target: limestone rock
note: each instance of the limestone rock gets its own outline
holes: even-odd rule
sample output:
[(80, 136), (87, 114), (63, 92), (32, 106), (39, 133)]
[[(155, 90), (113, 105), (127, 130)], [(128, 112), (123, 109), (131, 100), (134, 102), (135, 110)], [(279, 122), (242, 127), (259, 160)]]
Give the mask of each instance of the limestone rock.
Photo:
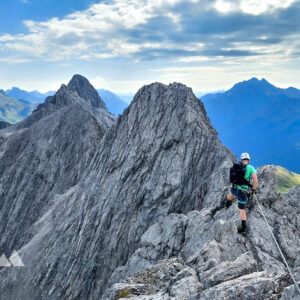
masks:
[(40, 106), (33, 114), (23, 121), (2, 130), (0, 134), (0, 215), (1, 220), (0, 225), (1, 240), (0, 245), (1, 250), (9, 253), (23, 246), (37, 233), (32, 227), (36, 221), (49, 211), (56, 195), (64, 193), (71, 187), (77, 184), (83, 175), (98, 147), (99, 143), (107, 130), (113, 123), (113, 118), (109, 123), (101, 119), (96, 119), (92, 113), (82, 105), (84, 101), (63, 86), (53, 97), (47, 99), (56, 99), (55, 106), (50, 107), (47, 103)]
[[(132, 299), (259, 299), (278, 299), (294, 293), (290, 278), (263, 219), (256, 198), (247, 213), (249, 233), (245, 239), (236, 232), (239, 219), (236, 201), (228, 210), (223, 209), (224, 200), (229, 189), (229, 168), (235, 159), (230, 150), (222, 145), (206, 114), (203, 104), (196, 98), (191, 89), (179, 83), (168, 84), (154, 83), (143, 87), (138, 91), (129, 107), (115, 120), (107, 111), (86, 81), (76, 75), (68, 86), (62, 86), (55, 96), (50, 97), (25, 120), (0, 131), (0, 213), (1, 245), (6, 252), (17, 250), (25, 265), (21, 268), (4, 268), (0, 270), (0, 286), (2, 299), (104, 299), (116, 299), (121, 291)], [(300, 248), (299, 225), (299, 187), (280, 195), (276, 189), (276, 166), (264, 166), (258, 170), (259, 186), (258, 200), (261, 204), (272, 229), (293, 271), (299, 267)]]

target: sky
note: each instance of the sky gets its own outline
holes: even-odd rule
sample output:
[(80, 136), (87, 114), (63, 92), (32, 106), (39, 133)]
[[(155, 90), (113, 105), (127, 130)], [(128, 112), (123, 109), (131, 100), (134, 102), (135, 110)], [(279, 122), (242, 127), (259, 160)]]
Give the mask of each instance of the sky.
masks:
[(67, 83), (75, 73), (87, 77), (96, 88), (108, 89), (116, 93), (134, 93), (144, 85), (157, 81), (163, 83), (180, 82), (198, 91), (205, 92), (228, 89), (237, 82), (250, 79), (252, 77), (265, 78), (274, 85), (284, 88), (292, 86), (300, 89), (300, 0), (131, 0), (92, 1), (88, 0), (12, 0), (0, 2), (0, 89), (8, 89), (14, 86), (27, 90), (38, 90), (42, 92), (58, 89), (62, 83)]

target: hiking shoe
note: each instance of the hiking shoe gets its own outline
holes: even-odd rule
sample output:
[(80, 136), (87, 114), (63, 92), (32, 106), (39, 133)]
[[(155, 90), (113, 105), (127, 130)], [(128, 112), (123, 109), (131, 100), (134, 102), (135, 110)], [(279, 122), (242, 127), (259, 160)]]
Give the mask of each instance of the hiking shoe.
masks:
[(243, 228), (242, 224), (241, 223), (238, 227), (238, 233), (244, 236), (246, 236), (246, 228)]
[(226, 208), (224, 209), (227, 209), (231, 206), (233, 201), (231, 201), (227, 199), (227, 200), (224, 207)]

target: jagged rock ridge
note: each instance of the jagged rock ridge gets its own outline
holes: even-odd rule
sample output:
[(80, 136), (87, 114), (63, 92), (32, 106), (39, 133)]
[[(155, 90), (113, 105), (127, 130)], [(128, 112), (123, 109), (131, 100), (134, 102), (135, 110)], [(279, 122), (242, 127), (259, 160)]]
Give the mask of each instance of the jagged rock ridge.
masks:
[[(248, 212), (248, 225), (250, 229), (249, 236), (245, 238), (238, 235), (235, 227), (239, 223), (236, 203), (227, 211), (223, 209), (218, 210), (204, 209), (200, 211), (191, 211), (185, 215), (179, 214), (171, 214), (166, 218), (162, 218), (145, 232), (141, 238), (142, 244), (131, 257), (126, 264), (115, 271), (112, 277), (113, 282), (120, 281), (107, 290), (103, 299), (115, 299), (123, 293), (130, 295), (130, 299), (205, 299), (299, 299), (294, 285), (290, 278), (280, 255), (263, 220), (256, 202), (254, 202), (252, 208)], [(259, 169), (259, 180), (261, 186), (258, 198), (263, 205), (264, 211), (283, 252), (299, 283), (300, 278), (299, 241), (299, 217), (300, 207), (299, 203), (300, 191), (300, 185), (283, 194), (277, 194), (276, 189), (276, 166), (267, 166)], [(151, 260), (158, 261), (156, 264)]]
[[(2, 251), (10, 252), (21, 247), (28, 242), (35, 233), (30, 228), (50, 207), (55, 195), (63, 193), (79, 181), (97, 149), (99, 142), (107, 130), (114, 122), (114, 117), (107, 112), (96, 113), (102, 118), (96, 118), (91, 108), (86, 105), (84, 101), (66, 87), (62, 86), (55, 96), (47, 98), (46, 103), (41, 105), (26, 119), (1, 131), (0, 136), (0, 214), (1, 218), (0, 227), (1, 240), (0, 247)], [(55, 104), (50, 103), (52, 99), (56, 99)]]
[[(287, 293), (283, 288), (291, 284), (279, 257), (268, 240), (263, 223), (255, 207), (249, 217), (250, 222), (257, 225), (257, 230), (251, 229), (251, 239), (245, 240), (236, 234), (237, 213), (232, 206), (228, 212), (221, 209), (228, 182), (228, 169), (234, 159), (230, 150), (221, 145), (202, 105), (187, 86), (177, 83), (166, 85), (154, 83), (140, 89), (130, 105), (111, 127), (93, 145), (95, 150), (81, 169), (81, 179), (67, 187), (65, 191), (53, 192), (47, 204), (38, 210), (34, 221), (21, 232), (17, 243), (11, 243), (8, 249), (16, 245), (27, 267), (20, 270), (1, 270), (0, 277), (2, 295), (8, 299), (114, 299), (122, 288), (126, 288), (139, 299), (183, 299), (187, 296), (208, 299), (217, 298), (225, 292), (227, 299), (238, 298), (245, 289), (247, 299), (255, 299), (259, 293), (267, 297)], [(281, 197), (273, 189), (276, 180), (270, 167), (261, 170), (260, 182), (263, 188), (260, 197), (269, 208), (272, 224), (278, 231), (277, 237), (295, 250), (290, 252), (285, 249), (290, 263), (296, 268), (299, 264), (298, 258), (299, 238), (289, 232), (299, 227), (293, 206), (299, 207), (294, 198), (298, 196), (298, 189)], [(276, 208), (283, 209), (293, 217), (291, 222), (282, 218)], [(58, 103), (51, 98), (47, 102), (51, 111)], [(68, 111), (70, 106), (67, 94), (65, 98), (67, 106), (59, 109)], [(87, 128), (80, 138), (85, 138), (91, 125), (87, 122)], [(15, 135), (15, 131), (6, 129), (5, 134)], [(70, 166), (70, 178), (77, 163)], [(62, 121), (59, 132), (64, 132), (65, 127)], [(36, 123), (46, 121), (38, 116)], [(7, 203), (4, 212), (12, 208)], [(75, 93), (64, 87), (74, 97)], [(254, 283), (256, 288), (254, 293), (251, 287)], [(38, 202), (34, 196), (31, 203)], [(125, 283), (116, 283), (126, 278)], [(81, 158), (87, 158), (84, 151)], [(27, 238), (20, 236), (26, 232)], [(286, 196), (291, 202), (284, 201)], [(148, 278), (149, 271), (153, 280)]]

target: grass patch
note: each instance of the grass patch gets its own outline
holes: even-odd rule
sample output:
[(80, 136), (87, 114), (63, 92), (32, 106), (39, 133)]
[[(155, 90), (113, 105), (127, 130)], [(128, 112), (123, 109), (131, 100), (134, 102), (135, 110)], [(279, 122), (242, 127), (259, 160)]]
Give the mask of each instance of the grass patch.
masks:
[(128, 296), (129, 294), (130, 296), (130, 290), (125, 288), (121, 290), (120, 290), (117, 296), (117, 299), (124, 298)]
[(279, 193), (283, 193), (294, 187), (298, 185), (300, 185), (300, 174), (295, 173), (291, 172), (286, 169), (282, 167), (277, 167), (277, 188)]

